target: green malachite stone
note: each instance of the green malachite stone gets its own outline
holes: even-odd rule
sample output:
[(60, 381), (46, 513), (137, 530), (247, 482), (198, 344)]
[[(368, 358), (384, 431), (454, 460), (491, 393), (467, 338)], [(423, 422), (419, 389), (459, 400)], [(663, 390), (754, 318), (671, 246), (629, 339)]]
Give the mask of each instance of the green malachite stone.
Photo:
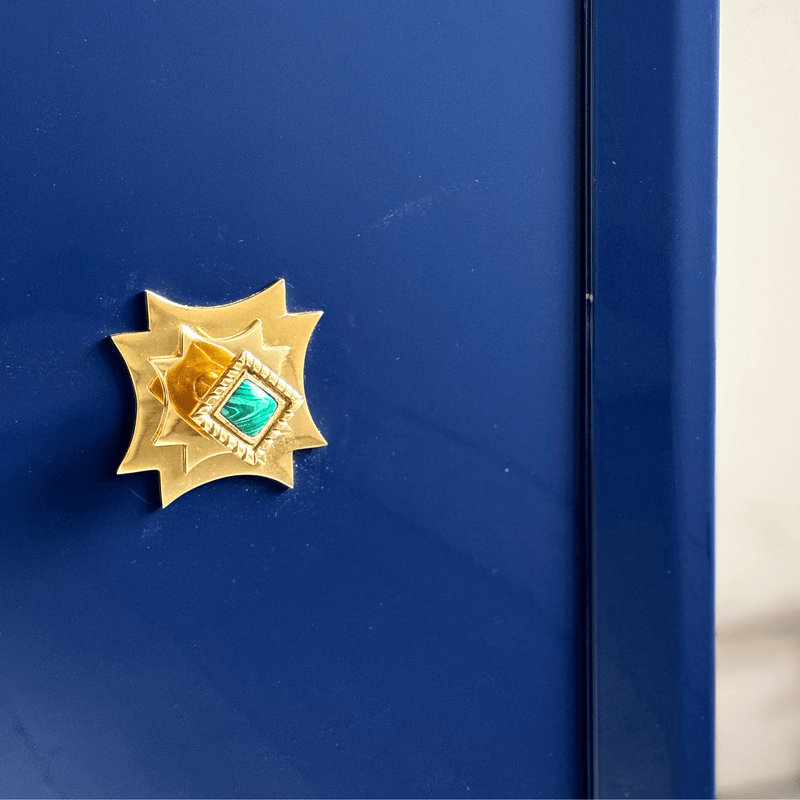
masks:
[(277, 407), (277, 402), (271, 395), (249, 380), (244, 380), (233, 393), (219, 412), (246, 435), (250, 437), (254, 437), (265, 428)]

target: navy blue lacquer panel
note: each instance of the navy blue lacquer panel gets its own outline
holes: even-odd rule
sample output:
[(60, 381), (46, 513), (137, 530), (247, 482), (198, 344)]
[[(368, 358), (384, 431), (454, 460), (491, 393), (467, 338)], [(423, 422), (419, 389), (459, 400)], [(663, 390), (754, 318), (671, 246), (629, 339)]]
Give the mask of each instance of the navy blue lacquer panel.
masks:
[(603, 797), (700, 797), (713, 795), (713, 642), (712, 519), (713, 497), (713, 312), (716, 133), (717, 9), (716, 0), (670, 0), (656, 4), (608, 0), (595, 5), (593, 20), (593, 231), (593, 480), (595, 767), (596, 792)]
[[(3, 524), (0, 563), (0, 794), (7, 796), (440, 796), (574, 796), (585, 792), (578, 530), (577, 430), (579, 149), (578, 4), (559, 0), (502, 3), (240, 0), (25, 0), (0, 9), (2, 108), (0, 270), (3, 391), (0, 400)], [(219, 304), (259, 291), (282, 275), (289, 282), (289, 308), (325, 310), (309, 351), (306, 385), (314, 414), (331, 446), (296, 456), (296, 489), (284, 492), (263, 481), (230, 479), (202, 487), (159, 511), (155, 474), (114, 475), (131, 433), (133, 410), (128, 375), (106, 336), (143, 327), (145, 287), (184, 303)]]

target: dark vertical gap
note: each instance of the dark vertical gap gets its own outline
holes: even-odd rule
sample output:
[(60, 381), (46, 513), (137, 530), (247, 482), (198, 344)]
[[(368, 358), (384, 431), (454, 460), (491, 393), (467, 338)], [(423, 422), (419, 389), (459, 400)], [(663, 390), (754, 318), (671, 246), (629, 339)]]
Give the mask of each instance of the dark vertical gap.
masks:
[(581, 589), (581, 618), (583, 629), (579, 642), (580, 658), (579, 662), (581, 722), (583, 742), (583, 790), (586, 798), (596, 795), (594, 753), (595, 738), (593, 628), (592, 454), (591, 443), (592, 359), (592, 309), (593, 297), (592, 264), (593, 198), (592, 175), (592, 0), (580, 0), (579, 41), (579, 66), (578, 70), (580, 107), (579, 116), (580, 180), (580, 274), (578, 299), (582, 326), (579, 359), (579, 396), (580, 412), (578, 446), (581, 503), (578, 522), (579, 548), (579, 585)]

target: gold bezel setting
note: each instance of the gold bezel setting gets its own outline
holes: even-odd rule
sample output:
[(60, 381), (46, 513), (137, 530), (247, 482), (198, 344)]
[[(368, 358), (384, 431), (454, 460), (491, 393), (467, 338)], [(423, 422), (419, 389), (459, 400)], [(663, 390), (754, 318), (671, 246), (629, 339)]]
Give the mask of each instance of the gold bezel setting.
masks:
[[(303, 401), (302, 396), (282, 378), (267, 367), (250, 352), (242, 351), (226, 370), (206, 397), (191, 414), (191, 418), (210, 436), (247, 463), (252, 465), (265, 463), (267, 458), (266, 449), (287, 427), (297, 408)], [(265, 391), (276, 401), (277, 407), (263, 429), (254, 437), (248, 436), (220, 412), (244, 380), (250, 380)]]

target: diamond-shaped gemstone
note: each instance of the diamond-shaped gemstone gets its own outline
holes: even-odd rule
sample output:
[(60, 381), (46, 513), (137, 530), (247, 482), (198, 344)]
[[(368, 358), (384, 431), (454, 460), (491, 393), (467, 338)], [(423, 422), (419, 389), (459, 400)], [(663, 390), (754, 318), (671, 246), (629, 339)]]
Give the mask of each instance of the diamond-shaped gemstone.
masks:
[(232, 394), (219, 412), (248, 437), (255, 437), (264, 429), (269, 422), (277, 407), (277, 402), (270, 394), (250, 380), (245, 379)]

